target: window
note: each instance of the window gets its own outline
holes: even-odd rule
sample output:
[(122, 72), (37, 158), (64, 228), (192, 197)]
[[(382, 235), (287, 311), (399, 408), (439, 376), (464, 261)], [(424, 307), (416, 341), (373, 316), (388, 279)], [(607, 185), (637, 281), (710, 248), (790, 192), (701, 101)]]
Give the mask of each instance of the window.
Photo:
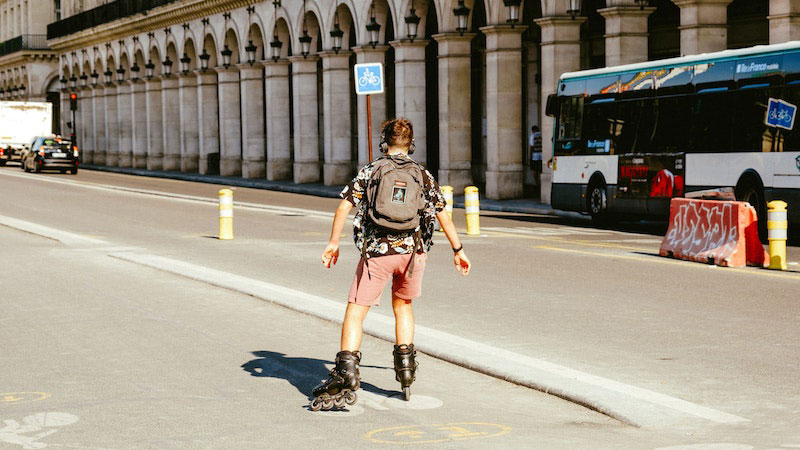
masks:
[(734, 123), (733, 118), (736, 106), (735, 97), (730, 91), (715, 91), (714, 92), (700, 93), (694, 96), (694, 108), (692, 138), (693, 148), (689, 149), (699, 153), (720, 152), (730, 151), (731, 143), (731, 133)]
[(582, 122), (583, 96), (578, 96), (574, 97), (562, 97), (560, 103), (560, 111), (558, 125), (558, 130), (556, 130), (556, 141), (555, 150), (557, 155), (572, 155), (578, 153), (581, 147), (580, 136)]
[(618, 120), (619, 124), (619, 129), (617, 138), (616, 147), (618, 153), (645, 153), (651, 151), (651, 143), (653, 136), (655, 125), (655, 102), (651, 99), (642, 99), (638, 100), (631, 100), (619, 102)]
[(62, 14), (61, 9), (61, 0), (54, 0), (54, 11), (55, 21), (60, 21), (61, 19)]
[(687, 95), (677, 95), (679, 96), (660, 97), (653, 100), (657, 103), (652, 142), (652, 152), (674, 153), (687, 151), (690, 144), (690, 134), (686, 131), (691, 129), (691, 123), (693, 100), (693, 96)]
[(612, 98), (595, 100), (584, 107), (584, 115), (582, 137), (582, 142), (586, 147), (586, 154), (614, 154), (616, 138), (620, 124), (617, 119), (617, 103)]

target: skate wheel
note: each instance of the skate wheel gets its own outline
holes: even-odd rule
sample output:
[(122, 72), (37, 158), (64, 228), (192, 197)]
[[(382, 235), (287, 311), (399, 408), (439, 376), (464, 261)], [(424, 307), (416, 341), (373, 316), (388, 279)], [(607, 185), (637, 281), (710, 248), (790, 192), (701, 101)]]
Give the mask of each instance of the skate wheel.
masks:
[(322, 407), (322, 401), (318, 398), (314, 398), (316, 399), (313, 399), (310, 405), (311, 412), (312, 411), (319, 411)]
[(342, 408), (345, 406), (346, 400), (344, 396), (343, 395), (341, 396), (337, 396), (334, 400), (334, 406), (337, 408)]
[(334, 402), (332, 398), (326, 398), (322, 400), (322, 407), (324, 410), (328, 410), (332, 409)]
[(403, 387), (403, 394), (405, 402), (410, 400), (411, 394), (410, 387), (406, 387)]
[(348, 405), (354, 405), (357, 401), (357, 395), (355, 392), (349, 391), (345, 394), (345, 400)]

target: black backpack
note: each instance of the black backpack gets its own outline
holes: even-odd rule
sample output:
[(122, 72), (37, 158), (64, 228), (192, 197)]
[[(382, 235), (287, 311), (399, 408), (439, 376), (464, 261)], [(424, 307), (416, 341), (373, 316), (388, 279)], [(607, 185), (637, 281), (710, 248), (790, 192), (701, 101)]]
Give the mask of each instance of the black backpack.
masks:
[[(387, 155), (375, 161), (371, 176), (367, 183), (365, 194), (367, 219), (379, 229), (388, 233), (395, 233), (414, 232), (414, 240), (413, 255), (421, 247), (420, 231), (416, 231), (420, 224), (425, 205), (423, 170), (416, 162), (406, 156), (400, 155)], [(416, 257), (412, 256), (408, 269), (410, 277), (413, 273), (414, 261)], [(362, 251), (362, 258), (366, 259), (366, 239)]]

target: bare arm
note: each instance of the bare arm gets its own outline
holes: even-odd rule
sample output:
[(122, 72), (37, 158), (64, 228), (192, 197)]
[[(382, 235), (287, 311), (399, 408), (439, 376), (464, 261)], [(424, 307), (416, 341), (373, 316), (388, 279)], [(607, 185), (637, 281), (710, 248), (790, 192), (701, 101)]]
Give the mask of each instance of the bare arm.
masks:
[(331, 233), (328, 244), (325, 249), (322, 256), (322, 262), (327, 268), (331, 268), (331, 264), (335, 265), (338, 259), (339, 251), (339, 240), (348, 216), (353, 206), (348, 200), (342, 200), (338, 206), (335, 212)]
[[(444, 210), (436, 214), (436, 217), (453, 249), (457, 249), (463, 246), (461, 243), (454, 225), (449, 215)], [(467, 276), (471, 268), (471, 264), (463, 248), (454, 254), (454, 262), (456, 269), (460, 271), (463, 276)]]

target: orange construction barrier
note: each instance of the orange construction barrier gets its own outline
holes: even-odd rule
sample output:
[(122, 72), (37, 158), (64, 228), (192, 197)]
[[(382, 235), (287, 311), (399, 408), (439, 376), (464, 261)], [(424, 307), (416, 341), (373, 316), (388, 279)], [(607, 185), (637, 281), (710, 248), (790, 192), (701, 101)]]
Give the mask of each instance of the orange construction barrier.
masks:
[(769, 257), (759, 239), (756, 211), (749, 203), (744, 202), (673, 198), (670, 205), (669, 227), (660, 247), (660, 255), (681, 259), (732, 267), (741, 267), (747, 264), (762, 267), (769, 263)]

